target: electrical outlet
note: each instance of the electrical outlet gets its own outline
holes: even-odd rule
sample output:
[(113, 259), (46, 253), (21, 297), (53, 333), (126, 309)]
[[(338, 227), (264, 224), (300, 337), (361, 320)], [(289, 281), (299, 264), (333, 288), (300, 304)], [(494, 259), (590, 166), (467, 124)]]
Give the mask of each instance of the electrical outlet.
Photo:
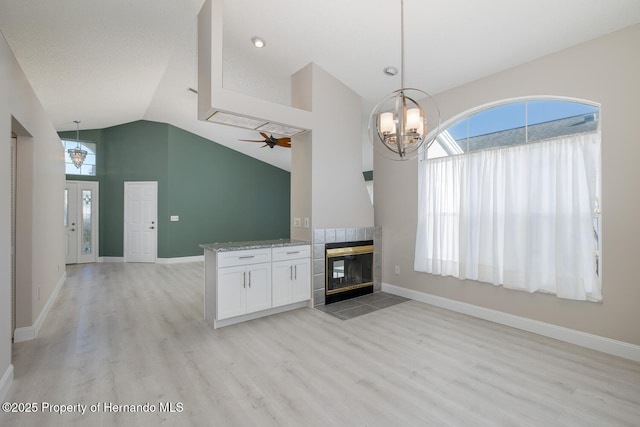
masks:
[(400, 267), (399, 265), (395, 265), (394, 270), (394, 272), (396, 275), (400, 275)]
[(179, 216), (177, 215), (173, 215), (171, 216), (170, 217), (170, 221), (174, 222), (179, 221)]
[(310, 221), (308, 217), (305, 217), (304, 220), (304, 228), (309, 228), (310, 226)]
[(302, 218), (296, 217), (295, 216), (293, 226), (296, 227), (301, 227), (301, 219)]

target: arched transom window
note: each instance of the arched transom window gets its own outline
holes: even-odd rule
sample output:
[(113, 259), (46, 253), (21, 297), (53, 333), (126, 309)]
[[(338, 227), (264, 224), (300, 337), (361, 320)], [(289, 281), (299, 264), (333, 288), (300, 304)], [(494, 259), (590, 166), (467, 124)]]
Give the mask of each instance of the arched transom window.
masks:
[(537, 98), (496, 103), (473, 109), (455, 117), (443, 125), (444, 130), (428, 150), (428, 158), (436, 158), (473, 152), (487, 149), (535, 142), (565, 136), (599, 131), (599, 107), (593, 103), (563, 99)]

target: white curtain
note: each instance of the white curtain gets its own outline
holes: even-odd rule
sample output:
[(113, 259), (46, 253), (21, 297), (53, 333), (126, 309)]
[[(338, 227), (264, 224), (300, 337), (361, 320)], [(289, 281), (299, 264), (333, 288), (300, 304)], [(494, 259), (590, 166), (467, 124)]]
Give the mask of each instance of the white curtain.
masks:
[(600, 197), (600, 134), (585, 134), (463, 155), (420, 161), (419, 206), (414, 270), (481, 281), (530, 292), (541, 291), (555, 294), (559, 297), (580, 300), (600, 301), (602, 297), (596, 270), (593, 210)]

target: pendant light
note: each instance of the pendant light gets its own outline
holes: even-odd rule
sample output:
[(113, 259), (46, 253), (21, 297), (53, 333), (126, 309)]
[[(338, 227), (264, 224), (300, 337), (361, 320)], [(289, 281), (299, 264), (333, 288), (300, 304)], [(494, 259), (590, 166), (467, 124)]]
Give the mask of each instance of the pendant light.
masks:
[[(428, 147), (435, 140), (440, 126), (440, 114), (436, 103), (429, 94), (419, 89), (404, 87), (404, 9), (403, 0), (400, 0), (401, 24), (401, 65), (400, 70), (401, 82), (401, 88), (389, 94), (374, 107), (369, 120), (369, 136), (374, 146), (383, 148), (380, 151), (385, 157), (395, 160), (407, 160), (416, 156), (425, 142), (430, 131), (432, 136), (426, 146)], [(432, 121), (435, 125), (433, 129), (429, 128), (425, 112), (421, 103), (431, 103), (436, 116)], [(388, 75), (396, 74), (394, 67), (386, 67), (384, 73)]]
[(79, 134), (79, 127), (80, 121), (76, 120), (73, 122), (77, 124), (77, 147), (67, 150), (70, 157), (73, 163), (78, 169), (82, 166), (85, 159), (87, 155), (87, 151), (82, 149), (80, 145)]

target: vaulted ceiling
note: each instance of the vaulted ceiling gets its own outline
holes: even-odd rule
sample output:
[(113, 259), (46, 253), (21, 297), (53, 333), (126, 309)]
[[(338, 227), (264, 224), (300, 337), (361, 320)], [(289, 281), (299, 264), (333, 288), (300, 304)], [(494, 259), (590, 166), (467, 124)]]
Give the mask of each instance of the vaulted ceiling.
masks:
[[(57, 130), (75, 130), (74, 120), (82, 120), (81, 129), (102, 128), (142, 119), (167, 122), (284, 169), (290, 170), (290, 150), (261, 148), (259, 144), (237, 141), (256, 137), (254, 132), (196, 120), (196, 96), (189, 88), (197, 89), (197, 15), (204, 0), (28, 0), (0, 0), (0, 29)], [(400, 66), (400, 0), (226, 0), (224, 7), (224, 61), (225, 84), (231, 89), (283, 103), (288, 103), (287, 78), (312, 60), (363, 97), (363, 121), (376, 100), (399, 87), (399, 76), (387, 77), (382, 71), (385, 66)], [(405, 0), (405, 85), (436, 93), (640, 22), (640, 0), (551, 0), (525, 1), (501, 0)], [(249, 39), (256, 34), (264, 38), (268, 46), (259, 50), (252, 47)], [(364, 169), (370, 169), (371, 158), (364, 146)]]

